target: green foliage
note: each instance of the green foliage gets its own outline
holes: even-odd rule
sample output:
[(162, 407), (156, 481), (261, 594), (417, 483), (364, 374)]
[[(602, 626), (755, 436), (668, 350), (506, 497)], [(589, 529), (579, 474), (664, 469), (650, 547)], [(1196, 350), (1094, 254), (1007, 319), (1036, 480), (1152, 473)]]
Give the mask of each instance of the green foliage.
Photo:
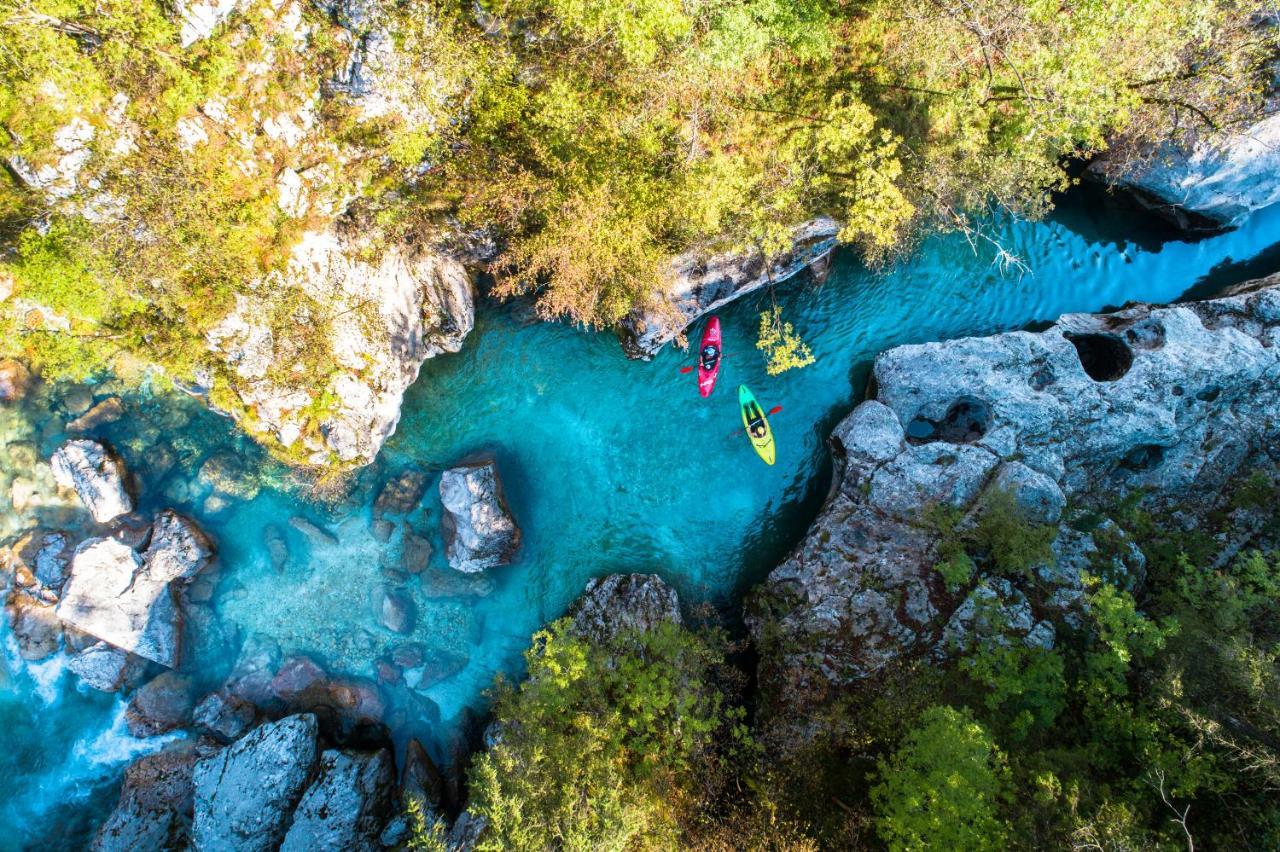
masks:
[(780, 307), (774, 306), (771, 311), (761, 313), (757, 347), (766, 353), (766, 368), (769, 375), (778, 375), (789, 370), (802, 368), (814, 363), (815, 359), (810, 349), (795, 331), (791, 323), (782, 320)]
[(1056, 527), (1031, 521), (1019, 507), (1013, 493), (993, 488), (984, 494), (976, 524), (969, 538), (973, 546), (989, 557), (997, 573), (1006, 576), (1028, 575), (1035, 566), (1049, 561), (1052, 557), (1051, 545), (1056, 535)]
[(409, 821), (409, 838), (404, 846), (411, 852), (445, 852), (448, 848), (446, 837), (446, 826), (442, 820), (434, 820), (429, 826), (421, 802), (415, 797), (407, 797), (406, 806), (406, 815)]
[(693, 801), (713, 788), (732, 752), (749, 746), (740, 711), (730, 707), (715, 677), (722, 660), (716, 636), (701, 637), (669, 622), (647, 633), (625, 635), (605, 645), (587, 643), (572, 633), (565, 619), (536, 635), (526, 658), (529, 676), (518, 688), (500, 683), (495, 696), (495, 713), (502, 732), (500, 743), (477, 759), (471, 768), (471, 810), (489, 821), (481, 849), (584, 849), (671, 848)]
[(1056, 527), (1029, 520), (1010, 492), (992, 488), (983, 493), (970, 520), (956, 507), (943, 504), (931, 504), (922, 513), (918, 523), (932, 533), (937, 556), (936, 569), (953, 592), (968, 584), (979, 567), (999, 576), (1027, 577), (1036, 566), (1050, 562), (1053, 557), (1051, 545), (1056, 534)]
[(952, 548), (946, 556), (935, 564), (935, 569), (939, 572), (950, 591), (955, 592), (969, 584), (975, 573), (976, 567), (971, 557), (962, 549)]
[(997, 850), (1005, 848), (1007, 829), (997, 813), (1008, 794), (1004, 757), (986, 730), (967, 711), (939, 705), (926, 711), (894, 755), (880, 764), (881, 783), (870, 792), (876, 812), (878, 832), (890, 850), (933, 848), (953, 850)]
[[(535, 293), (540, 314), (592, 326), (612, 325), (637, 307), (661, 302), (674, 252), (762, 249), (768, 257), (788, 250), (796, 223), (827, 213), (844, 223), (839, 237), (873, 262), (891, 258), (924, 229), (956, 227), (981, 240), (980, 214), (990, 206), (1034, 216), (1047, 211), (1049, 192), (1071, 182), (1062, 163), (1122, 139), (1116, 160), (1188, 133), (1213, 133), (1257, 115), (1274, 40), (1254, 25), (1270, 11), (1263, 0), (1079, 0), (1068, 12), (1042, 0), (875, 0), (860, 4), (773, 0), (492, 0), (477, 7), (434, 0), (376, 0), (375, 15), (397, 51), (382, 80), (406, 106), (368, 119), (351, 99), (330, 90), (314, 105), (310, 95), (350, 66), (352, 41), (329, 16), (305, 4), (306, 45), (300, 49), (268, 0), (244, 3), (213, 36), (183, 48), (169, 3), (114, 0), (27, 0), (0, 13), (0, 121), (7, 132), (0, 154), (37, 170), (62, 168), (68, 127), (91, 131), (75, 182), (52, 195), (9, 182), (0, 192), (6, 243), (50, 220), (97, 210), (89, 231), (59, 245), (63, 264), (97, 279), (82, 292), (104, 295), (91, 322), (139, 330), (115, 343), (187, 376), (200, 360), (202, 337), (243, 290), (283, 263), (302, 230), (325, 226), (352, 197), (368, 202), (388, 239), (437, 237), (445, 220), (488, 229), (507, 250), (494, 265), (497, 294)], [(813, 353), (774, 315), (760, 334), (774, 374), (810, 362)], [(295, 219), (278, 208), (276, 180), (287, 167), (306, 177), (309, 207)], [(287, 143), (262, 132), (268, 119), (308, 127), (301, 142)], [(27, 336), (23, 344), (57, 362), (68, 341)], [(179, 124), (198, 127), (205, 140), (183, 144)], [(89, 345), (90, 364), (108, 355)]]
[(982, 641), (960, 661), (960, 669), (979, 686), (979, 698), (992, 720), (1011, 742), (1022, 741), (1033, 733), (1048, 730), (1066, 708), (1065, 662), (1061, 654), (1050, 648), (1029, 647), (1015, 641)]

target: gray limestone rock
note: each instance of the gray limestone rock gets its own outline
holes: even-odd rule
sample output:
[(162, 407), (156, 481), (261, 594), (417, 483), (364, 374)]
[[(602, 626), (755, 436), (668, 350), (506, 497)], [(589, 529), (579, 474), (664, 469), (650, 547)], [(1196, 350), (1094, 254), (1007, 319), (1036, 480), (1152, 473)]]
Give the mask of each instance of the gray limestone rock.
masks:
[(134, 504), (125, 487), (125, 471), (122, 463), (102, 444), (90, 440), (79, 439), (66, 442), (53, 455), (50, 462), (54, 477), (59, 486), (74, 490), (97, 523), (106, 523), (121, 515), (131, 512)]
[(395, 783), (393, 756), (386, 750), (365, 754), (328, 750), (322, 754), (319, 763), (319, 775), (302, 796), (280, 852), (308, 852), (321, 849), (348, 850), (352, 852), (374, 852), (381, 849), (379, 838), (393, 811)]
[(664, 621), (682, 623), (678, 597), (675, 590), (655, 574), (614, 574), (590, 581), (571, 611), (575, 632), (594, 641), (608, 641), (627, 631), (646, 632)]
[(192, 839), (195, 850), (236, 850), (240, 852), (266, 852), (277, 848), (288, 833), (295, 808), (315, 776), (318, 761), (317, 722), (312, 714), (299, 714), (262, 726), (215, 754), (196, 763), (194, 770), (194, 813)]
[[(907, 654), (926, 652), (946, 636), (958, 641), (977, 624), (973, 597), (958, 608), (936, 570), (935, 535), (921, 518), (931, 504), (948, 504), (969, 515), (989, 488), (1007, 488), (1032, 520), (1060, 525), (1052, 563), (1036, 569), (1041, 605), (1071, 624), (1081, 616), (1082, 572), (1104, 573), (1134, 589), (1142, 582), (1143, 559), (1113, 524), (1103, 523), (1086, 533), (1061, 522), (1068, 502), (1079, 510), (1104, 507), (1137, 490), (1151, 509), (1178, 507), (1194, 516), (1222, 503), (1232, 479), (1267, 455), (1280, 439), (1280, 281), (1279, 277), (1255, 282), (1227, 298), (1165, 307), (1134, 305), (1107, 315), (1067, 314), (1049, 329), (896, 347), (878, 356), (873, 370), (875, 398), (861, 403), (834, 430), (831, 441), (837, 470), (829, 499), (805, 538), (771, 574), (747, 611), (748, 624), (762, 650), (760, 680), (781, 702), (773, 717), (802, 724), (811, 703)], [(1035, 619), (1020, 592), (1003, 605), (1026, 643), (1044, 647), (1053, 641), (1053, 625)]]
[(507, 505), (495, 462), (491, 459), (464, 464), (447, 470), (442, 475), (439, 488), (443, 508), (442, 525), (449, 564), (456, 570), (472, 573), (509, 563), (520, 542), (520, 531)]

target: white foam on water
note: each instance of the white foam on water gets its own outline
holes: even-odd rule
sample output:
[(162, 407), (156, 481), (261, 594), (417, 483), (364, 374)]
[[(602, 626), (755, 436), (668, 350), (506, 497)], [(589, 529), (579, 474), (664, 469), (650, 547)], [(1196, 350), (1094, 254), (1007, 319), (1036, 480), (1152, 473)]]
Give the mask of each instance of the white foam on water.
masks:
[(98, 733), (78, 739), (71, 751), (72, 761), (81, 761), (88, 767), (111, 767), (160, 750), (168, 743), (184, 738), (182, 734), (173, 734), (144, 738), (133, 737), (128, 730), (126, 720), (127, 703), (122, 700), (118, 700), (113, 712), (110, 726)]
[(12, 675), (24, 675), (31, 681), (31, 693), (38, 698), (43, 706), (49, 706), (59, 698), (64, 677), (67, 671), (68, 658), (60, 652), (45, 660), (35, 662), (24, 660), (21, 656), (16, 639), (10, 630), (4, 631), (3, 653), (5, 669)]
[(158, 751), (169, 743), (182, 738), (181, 733), (143, 739), (132, 736), (128, 731), (126, 720), (127, 701), (117, 697), (110, 709), (109, 723), (105, 726), (89, 727), (61, 749), (48, 749), (47, 756), (58, 758), (20, 787), (17, 794), (0, 806), (0, 819), (20, 825), (43, 825), (58, 809), (87, 800), (104, 785), (118, 779), (125, 764), (139, 757)]

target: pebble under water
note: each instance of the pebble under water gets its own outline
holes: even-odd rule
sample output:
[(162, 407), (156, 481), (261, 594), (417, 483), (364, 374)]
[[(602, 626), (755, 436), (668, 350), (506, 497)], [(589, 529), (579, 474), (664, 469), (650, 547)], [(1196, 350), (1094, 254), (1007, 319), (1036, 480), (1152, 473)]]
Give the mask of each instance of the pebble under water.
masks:
[[(108, 440), (140, 478), (143, 511), (172, 506), (196, 518), (219, 543), (218, 585), (210, 591), (208, 636), (194, 652), (205, 685), (220, 683), (249, 637), (270, 637), (285, 655), (304, 651), (332, 671), (373, 678), (377, 661), (408, 641), (420, 645), (430, 664), (407, 672), (407, 683), (384, 689), (396, 739), (418, 736), (445, 762), (497, 673), (519, 674), (520, 655), (535, 630), (561, 614), (592, 576), (621, 571), (658, 572), (675, 584), (686, 603), (710, 602), (733, 619), (741, 594), (781, 560), (816, 513), (831, 478), (824, 436), (861, 396), (874, 354), (895, 345), (1002, 331), (1135, 300), (1163, 302), (1280, 269), (1280, 207), (1260, 212), (1238, 230), (1189, 243), (1177, 240), (1139, 213), (1090, 190), (1070, 196), (1048, 223), (996, 220), (990, 233), (1025, 263), (1025, 271), (1000, 265), (988, 244), (975, 249), (960, 235), (931, 238), (892, 270), (872, 274), (846, 253), (821, 287), (802, 277), (778, 289), (777, 302), (816, 355), (816, 365), (769, 378), (754, 344), (760, 311), (772, 304), (767, 293), (752, 294), (721, 312), (727, 355), (716, 392), (708, 401), (698, 396), (686, 353), (668, 348), (648, 364), (626, 360), (613, 336), (532, 321), (527, 306), (483, 304), (461, 354), (429, 360), (408, 394), (401, 423), (374, 466), (360, 472), (345, 497), (318, 499), (221, 418), (181, 394), (123, 390), (106, 381), (93, 394), (122, 393), (129, 416), (90, 433)], [(79, 688), (58, 657), (38, 665), (21, 662), (6, 619), (0, 619), (0, 825), (0, 848), (81, 848), (114, 799), (126, 761), (163, 743), (131, 738), (123, 728), (121, 699)], [(439, 534), (438, 470), (477, 453), (494, 453), (524, 540), (515, 562), (474, 579), (450, 571)], [(65, 436), (69, 391), (45, 387), (19, 406), (0, 410), (0, 490), (21, 505), (0, 515), (0, 540), (38, 518), (44, 526), (84, 526), (85, 513), (53, 496), (44, 461)], [(412, 466), (432, 474), (423, 504), (388, 527), (375, 525), (372, 504), (383, 482)], [(765, 467), (740, 433), (735, 390), (748, 384), (765, 407), (784, 406), (771, 420), (777, 442), (777, 465)], [(385, 585), (405, 589), (417, 612), (411, 636), (396, 635), (378, 625), (371, 598)], [(422, 573), (405, 572), (405, 534), (427, 539), (434, 551)], [(232, 499), (211, 498), (210, 477), (197, 474), (211, 456)], [(282, 533), (288, 559), (277, 568), (265, 541)]]

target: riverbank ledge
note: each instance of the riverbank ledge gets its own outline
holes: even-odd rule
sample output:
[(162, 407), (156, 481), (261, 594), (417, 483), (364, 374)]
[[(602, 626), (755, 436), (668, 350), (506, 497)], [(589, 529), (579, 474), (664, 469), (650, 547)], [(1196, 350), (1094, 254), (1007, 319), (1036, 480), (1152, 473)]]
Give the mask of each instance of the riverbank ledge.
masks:
[[(1042, 333), (1019, 332), (893, 348), (876, 358), (869, 397), (837, 426), (830, 439), (837, 467), (830, 497), (805, 537), (748, 603), (747, 622), (761, 655), (759, 678), (769, 717), (794, 739), (810, 728), (809, 713), (845, 688), (910, 654), (942, 653), (994, 607), (1027, 644), (1053, 644), (1054, 624), (1069, 623), (1082, 605), (1084, 574), (1106, 560), (1134, 586), (1142, 584), (1141, 561), (1105, 516), (1127, 497), (1195, 524), (1194, 518), (1220, 505), (1232, 481), (1254, 470), (1274, 469), (1280, 425), (1280, 278), (1256, 281), (1231, 298), (1165, 307), (1135, 304), (1109, 315), (1068, 314)], [(1052, 528), (1052, 556), (1022, 575), (943, 577), (939, 509), (957, 525), (971, 524), (1002, 494), (1009, 495), (1026, 521)]]

